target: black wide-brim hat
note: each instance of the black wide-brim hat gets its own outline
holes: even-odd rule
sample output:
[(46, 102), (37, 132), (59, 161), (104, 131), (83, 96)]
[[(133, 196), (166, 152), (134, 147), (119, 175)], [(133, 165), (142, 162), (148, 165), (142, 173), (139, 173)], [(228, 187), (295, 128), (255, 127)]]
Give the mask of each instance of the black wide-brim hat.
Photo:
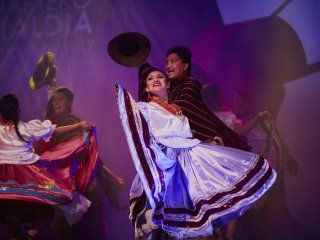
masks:
[(51, 52), (47, 52), (40, 58), (31, 77), (29, 81), (29, 85), (32, 90), (38, 89), (42, 87), (43, 85), (47, 84), (53, 80), (55, 78), (57, 71), (56, 67), (52, 64), (54, 64), (54, 54)]
[(119, 35), (115, 37), (109, 42), (108, 47), (108, 52), (110, 56), (113, 60), (121, 65), (128, 67), (137, 67), (146, 62), (151, 50), (151, 44), (148, 38), (142, 34), (137, 32), (128, 32)]

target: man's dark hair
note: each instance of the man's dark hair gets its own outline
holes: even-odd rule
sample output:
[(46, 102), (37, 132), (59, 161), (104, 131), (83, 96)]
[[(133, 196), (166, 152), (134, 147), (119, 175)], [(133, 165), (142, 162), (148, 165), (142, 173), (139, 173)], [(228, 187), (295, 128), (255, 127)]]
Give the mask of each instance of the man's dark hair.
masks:
[(66, 87), (59, 87), (53, 92), (56, 93), (63, 93), (66, 97), (68, 101), (73, 101), (74, 95), (73, 91), (70, 89)]
[(244, 92), (237, 92), (236, 95), (242, 98), (242, 99), (247, 105), (252, 106), (253, 101), (252, 99), (252, 95), (248, 93)]
[(170, 47), (172, 48), (168, 49), (166, 56), (167, 58), (170, 54), (174, 53), (177, 54), (180, 59), (181, 59), (183, 63), (187, 63), (188, 65), (187, 71), (186, 69), (188, 75), (190, 75), (191, 71), (191, 62), (192, 54), (190, 50), (187, 47), (183, 46), (176, 46), (174, 47)]

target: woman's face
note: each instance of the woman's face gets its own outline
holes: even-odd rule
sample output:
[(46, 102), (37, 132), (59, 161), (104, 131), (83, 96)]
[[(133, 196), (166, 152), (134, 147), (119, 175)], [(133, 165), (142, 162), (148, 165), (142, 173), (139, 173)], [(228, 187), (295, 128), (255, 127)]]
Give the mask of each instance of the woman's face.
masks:
[(64, 93), (56, 92), (58, 93), (54, 93), (53, 97), (52, 102), (54, 113), (55, 114), (63, 114), (68, 113), (71, 108), (71, 104), (73, 103), (69, 101)]
[(169, 84), (166, 77), (162, 72), (158, 71), (152, 71), (148, 76), (146, 80), (146, 91), (150, 93), (151, 95), (163, 98), (166, 98), (168, 94), (168, 90)]

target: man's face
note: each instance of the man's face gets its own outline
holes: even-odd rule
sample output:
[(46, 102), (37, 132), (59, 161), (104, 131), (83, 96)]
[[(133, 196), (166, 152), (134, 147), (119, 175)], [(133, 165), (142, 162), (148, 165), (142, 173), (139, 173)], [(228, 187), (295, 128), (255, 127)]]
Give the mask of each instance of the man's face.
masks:
[(52, 101), (53, 106), (54, 114), (63, 114), (68, 113), (71, 108), (72, 101), (68, 101), (68, 100), (64, 93), (54, 93)]
[(171, 53), (166, 59), (166, 71), (167, 75), (170, 80), (174, 80), (181, 76), (187, 70), (188, 66), (188, 64), (187, 63), (183, 63), (182, 61), (176, 53)]

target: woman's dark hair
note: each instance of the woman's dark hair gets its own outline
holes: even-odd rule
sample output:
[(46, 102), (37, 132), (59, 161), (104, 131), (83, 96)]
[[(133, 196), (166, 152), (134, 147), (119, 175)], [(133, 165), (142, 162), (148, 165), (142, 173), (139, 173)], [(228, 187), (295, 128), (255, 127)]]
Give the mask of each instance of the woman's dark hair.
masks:
[[(68, 101), (72, 102), (74, 98), (74, 94), (72, 90), (66, 87), (58, 87), (54, 92), (53, 94), (57, 93), (63, 93), (66, 97)], [(52, 120), (52, 119), (54, 115), (54, 110), (52, 102), (53, 102), (53, 95), (52, 96), (49, 100), (47, 104), (46, 110), (45, 113), (45, 119), (47, 119)], [(72, 107), (71, 104), (69, 110), (68, 108), (68, 113), (71, 113), (72, 111)]]
[(150, 74), (151, 73), (155, 71), (161, 72), (165, 77), (168, 82), (168, 78), (165, 72), (159, 69), (152, 67), (142, 76), (141, 81), (139, 87), (141, 91), (141, 93), (139, 95), (139, 101), (148, 102), (150, 101), (149, 96), (149, 94), (145, 91), (147, 85), (146, 84), (147, 79)]
[(183, 63), (187, 63), (188, 65), (187, 71), (186, 69), (188, 75), (190, 75), (191, 71), (191, 62), (192, 54), (190, 50), (187, 47), (183, 46), (176, 46), (169, 49), (168, 50), (166, 56), (167, 58), (170, 54), (174, 53), (177, 54), (180, 59), (181, 59)]
[(20, 113), (19, 102), (17, 98), (14, 94), (7, 94), (0, 99), (0, 112), (3, 119), (8, 121), (12, 121), (14, 125), (15, 131), (19, 138), (23, 141), (28, 143), (22, 136), (19, 130), (18, 126), (20, 118)]

